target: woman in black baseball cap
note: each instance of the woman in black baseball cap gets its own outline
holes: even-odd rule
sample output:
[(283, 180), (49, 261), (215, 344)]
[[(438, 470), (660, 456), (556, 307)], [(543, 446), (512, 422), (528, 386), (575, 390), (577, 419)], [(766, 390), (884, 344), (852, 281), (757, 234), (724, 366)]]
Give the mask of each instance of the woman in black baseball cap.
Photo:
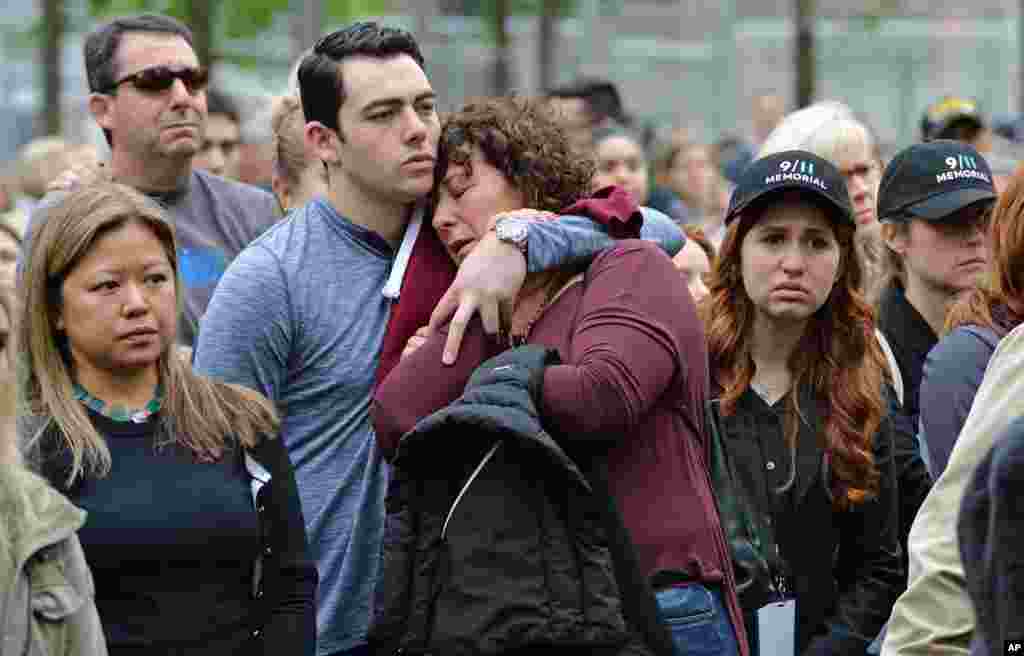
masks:
[(958, 296), (975, 288), (985, 275), (989, 253), (987, 231), (990, 211), (996, 197), (991, 172), (985, 158), (967, 143), (949, 140), (936, 140), (911, 146), (896, 154), (884, 171), (879, 190), (878, 211), (884, 245), (883, 273), (873, 294), (878, 310), (878, 327), (891, 345), (900, 370), (904, 388), (902, 417), (897, 417), (911, 433), (916, 432), (920, 413), (919, 392), (925, 358), (938, 341), (949, 306)]
[[(883, 356), (874, 335), (872, 312), (860, 292), (861, 265), (853, 249), (855, 226), (843, 177), (829, 162), (805, 151), (787, 151), (758, 159), (745, 172), (728, 208), (726, 237), (701, 310), (707, 332), (714, 399), (709, 406), (709, 422), (733, 473), (729, 490), (716, 489), (721, 505), (728, 494), (746, 500), (749, 522), (734, 522), (730, 537), (738, 570), (743, 562), (763, 563), (736, 573), (748, 632), (756, 646), (792, 640), (796, 653), (862, 654), (887, 618), (902, 578), (896, 527), (896, 487), (891, 435), (883, 392)], [(743, 574), (758, 571), (743, 584)]]

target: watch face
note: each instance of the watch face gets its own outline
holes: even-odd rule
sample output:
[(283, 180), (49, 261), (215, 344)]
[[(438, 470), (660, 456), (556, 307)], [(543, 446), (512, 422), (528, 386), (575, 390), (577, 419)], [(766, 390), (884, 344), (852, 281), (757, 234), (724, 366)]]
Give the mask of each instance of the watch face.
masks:
[(498, 236), (500, 240), (514, 243), (518, 245), (526, 242), (528, 235), (528, 228), (523, 222), (507, 220), (500, 223), (497, 227)]

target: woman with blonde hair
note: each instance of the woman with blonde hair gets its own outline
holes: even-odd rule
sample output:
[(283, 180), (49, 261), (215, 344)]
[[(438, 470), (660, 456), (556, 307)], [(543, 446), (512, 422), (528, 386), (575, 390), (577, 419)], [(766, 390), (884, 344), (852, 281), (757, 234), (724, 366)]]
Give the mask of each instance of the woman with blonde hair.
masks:
[(307, 552), (303, 520), (291, 466), (277, 434), (278, 421), (272, 404), (255, 392), (200, 377), (174, 349), (181, 284), (173, 230), (161, 208), (138, 192), (120, 184), (106, 183), (80, 188), (46, 209), (46, 219), (34, 233), (23, 278), (22, 304), (28, 310), (18, 331), (21, 360), (26, 368), (24, 401), (29, 413), (20, 427), (29, 462), (89, 515), (79, 535), (96, 582), (96, 598), (111, 654), (171, 654), (314, 653), (314, 598), (317, 576)]
[(305, 120), (301, 104), (296, 94), (278, 97), (274, 104), (271, 122), (274, 144), (274, 153), (271, 187), (284, 212), (301, 206), (316, 196), (325, 194), (327, 190), (327, 174), (323, 164), (307, 150), (304, 137)]
[(107, 650), (95, 604), (93, 583), (77, 534), (85, 520), (85, 513), (73, 505), (43, 480), (22, 465), (15, 438), (16, 384), (9, 337), (16, 317), (10, 289), (5, 286), (0, 289), (0, 633), (3, 637), (1, 652), (5, 654), (46, 654), (52, 656), (106, 656)]
[[(853, 250), (855, 225), (842, 175), (827, 161), (805, 151), (788, 151), (756, 160), (743, 174), (727, 215), (727, 233), (701, 309), (707, 334), (712, 388), (718, 398), (708, 403), (708, 421), (732, 473), (732, 485), (715, 489), (719, 500), (738, 498), (749, 511), (747, 525), (723, 514), (723, 525), (740, 526), (749, 550), (741, 549), (735, 528), (731, 532), (734, 561), (743, 567), (736, 577), (748, 630), (762, 654), (781, 642), (795, 646), (795, 653), (863, 654), (869, 639), (882, 629), (903, 577), (899, 557), (893, 441), (883, 390), (882, 354), (874, 335), (872, 313), (861, 292), (861, 265)], [(785, 619), (770, 623), (771, 635), (765, 635), (768, 613), (777, 618), (779, 607)]]

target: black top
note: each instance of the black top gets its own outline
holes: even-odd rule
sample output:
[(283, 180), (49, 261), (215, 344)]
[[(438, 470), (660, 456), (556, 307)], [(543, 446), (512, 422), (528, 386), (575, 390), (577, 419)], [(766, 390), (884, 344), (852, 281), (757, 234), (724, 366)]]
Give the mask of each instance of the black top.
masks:
[(896, 399), (894, 392), (888, 395), (888, 409), (893, 428), (894, 454), (898, 487), (899, 538), (902, 551), (902, 562), (905, 578), (909, 572), (909, 558), (908, 539), (916, 514), (931, 488), (933, 479), (929, 473), (922, 454), (922, 447), (917, 437), (920, 413), (920, 391), (927, 355), (938, 342), (938, 337), (923, 317), (907, 300), (903, 287), (895, 281), (885, 292), (881, 302), (878, 325), (891, 347), (902, 377), (904, 394), (902, 406)]
[(907, 299), (903, 287), (895, 281), (884, 293), (880, 303), (878, 326), (890, 345), (899, 367), (903, 382), (904, 393), (903, 400), (903, 414), (910, 421), (909, 428), (912, 433), (916, 433), (920, 411), (919, 400), (919, 392), (925, 360), (929, 352), (938, 342), (938, 337), (924, 318)]
[[(797, 599), (797, 653), (861, 656), (887, 619), (903, 582), (897, 535), (896, 482), (891, 427), (886, 421), (874, 439), (873, 452), (880, 475), (878, 497), (842, 512), (833, 509), (828, 490), (832, 474), (825, 466), (820, 434), (824, 421), (821, 404), (805, 389), (800, 398), (801, 423), (794, 451), (787, 446), (784, 431), (784, 410), (789, 405), (785, 398), (770, 406), (749, 388), (739, 399), (735, 414), (721, 417), (719, 428), (724, 448), (736, 471), (736, 480), (752, 509), (762, 531), (771, 530), (779, 552), (771, 559), (781, 561), (788, 590)], [(762, 602), (753, 600), (743, 608), (749, 638), (756, 645), (756, 606)]]
[[(89, 515), (79, 536), (96, 583), (96, 602), (111, 654), (225, 654), (278, 653), (313, 654), (315, 650), (314, 599), (317, 573), (307, 554), (303, 521), (291, 467), (279, 439), (264, 440), (251, 454), (272, 477), (259, 493), (256, 510), (243, 450), (236, 446), (217, 463), (198, 463), (178, 444), (156, 448), (161, 429), (157, 414), (147, 424), (119, 423), (90, 411), (90, 417), (111, 450), (112, 467), (107, 477), (79, 479), (69, 490), (63, 485), (69, 463), (66, 453), (42, 459), (43, 474)], [(254, 585), (254, 564), (262, 555), (261, 575)]]

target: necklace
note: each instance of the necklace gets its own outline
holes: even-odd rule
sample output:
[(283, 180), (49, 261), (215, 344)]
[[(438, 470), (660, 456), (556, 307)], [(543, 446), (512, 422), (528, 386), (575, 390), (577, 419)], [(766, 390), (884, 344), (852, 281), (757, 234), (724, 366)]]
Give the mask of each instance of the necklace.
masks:
[(531, 319), (526, 325), (522, 333), (513, 334), (509, 332), (501, 331), (502, 341), (507, 341), (513, 348), (525, 345), (533, 327), (549, 306), (561, 297), (562, 293), (569, 289), (575, 284), (584, 280), (583, 274), (569, 275), (563, 274), (550, 281), (547, 286), (544, 299)]
[(522, 333), (518, 334), (514, 334), (510, 331), (508, 335), (508, 341), (511, 347), (515, 348), (526, 344), (530, 333), (534, 325), (539, 319), (550, 303), (552, 301), (556, 287), (553, 282), (548, 284), (543, 300), (531, 319), (527, 323)]
[(119, 404), (109, 405), (104, 401), (92, 395), (76, 382), (73, 387), (73, 395), (75, 399), (94, 411), (118, 423), (146, 423), (150, 417), (161, 409), (163, 400), (162, 385), (158, 383), (154, 391), (154, 396), (143, 408), (131, 409)]

